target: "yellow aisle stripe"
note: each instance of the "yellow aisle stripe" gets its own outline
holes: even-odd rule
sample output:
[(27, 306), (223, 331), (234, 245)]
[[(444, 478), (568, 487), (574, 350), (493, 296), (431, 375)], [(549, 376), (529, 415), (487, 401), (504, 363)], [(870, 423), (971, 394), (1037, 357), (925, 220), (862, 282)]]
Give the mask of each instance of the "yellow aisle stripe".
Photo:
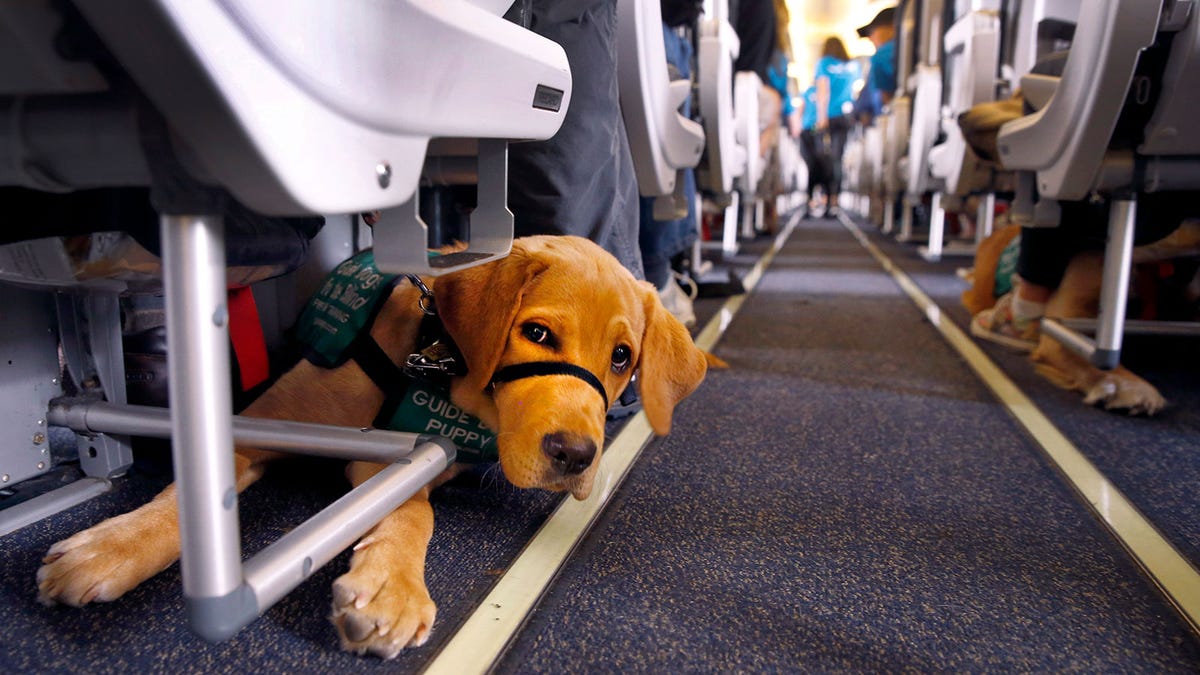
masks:
[(939, 307), (901, 270), (844, 214), (838, 214), (841, 222), (890, 274), (951, 346), (963, 357), (975, 372), (1026, 429), (1065, 478), (1191, 625), (1194, 630), (1200, 630), (1200, 574), (1128, 500), (1051, 422), (952, 320), (942, 320)]

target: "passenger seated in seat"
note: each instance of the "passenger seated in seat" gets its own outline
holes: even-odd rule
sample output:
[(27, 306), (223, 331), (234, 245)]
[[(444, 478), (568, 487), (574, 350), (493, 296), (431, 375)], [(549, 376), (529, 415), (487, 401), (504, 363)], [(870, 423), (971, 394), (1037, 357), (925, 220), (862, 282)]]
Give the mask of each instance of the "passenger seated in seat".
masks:
[[(1085, 251), (1104, 251), (1110, 207), (1106, 203), (1089, 201), (1059, 202), (1061, 217), (1058, 227), (1023, 227), (1019, 238), (1015, 280), (1012, 290), (1001, 296), (992, 308), (979, 311), (972, 319), (971, 332), (976, 336), (1022, 351), (1030, 351), (1037, 346), (1040, 330), (1040, 320), (1045, 313), (1047, 303), (1060, 284), (1071, 258)], [(1200, 214), (1194, 204), (1194, 196), (1188, 193), (1153, 193), (1139, 198), (1134, 235), (1135, 246), (1158, 241), (1176, 229), (1186, 219)], [(1022, 105), (1019, 91), (1012, 100), (977, 106), (961, 116), (959, 122), (966, 140), (980, 157), (997, 162), (996, 137), (1003, 123), (1033, 111), (1026, 105)], [(1031, 70), (1036, 74), (1061, 76), (1065, 67), (1067, 51), (1045, 55)]]
[[(1059, 285), (1072, 258), (1085, 251), (1103, 251), (1106, 243), (1109, 206), (1102, 202), (1060, 202), (1061, 222), (1058, 227), (1025, 227), (1021, 229), (1016, 267), (1017, 280), (1013, 284), (1013, 289), (1000, 297), (992, 308), (979, 311), (972, 320), (971, 331), (976, 336), (1022, 351), (1031, 351), (1036, 347), (1040, 336), (1040, 320), (1045, 313), (1046, 304)], [(1182, 193), (1145, 194), (1138, 201), (1134, 238), (1135, 246), (1158, 241), (1173, 231), (1187, 218), (1197, 214), (1193, 195)]]

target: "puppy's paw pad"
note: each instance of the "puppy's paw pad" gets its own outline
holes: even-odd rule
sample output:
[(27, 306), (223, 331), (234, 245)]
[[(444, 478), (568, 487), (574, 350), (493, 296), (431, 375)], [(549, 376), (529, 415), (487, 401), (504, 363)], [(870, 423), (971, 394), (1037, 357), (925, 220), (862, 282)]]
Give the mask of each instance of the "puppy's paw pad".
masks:
[(429, 638), (436, 614), (436, 608), (422, 582), (409, 580), (402, 574), (374, 574), (368, 569), (357, 569), (368, 565), (357, 565), (352, 570), (335, 581), (333, 588), (333, 610), (332, 619), (338, 631), (342, 649), (362, 654), (370, 654), (386, 659), (395, 658), (404, 648), (423, 645)]

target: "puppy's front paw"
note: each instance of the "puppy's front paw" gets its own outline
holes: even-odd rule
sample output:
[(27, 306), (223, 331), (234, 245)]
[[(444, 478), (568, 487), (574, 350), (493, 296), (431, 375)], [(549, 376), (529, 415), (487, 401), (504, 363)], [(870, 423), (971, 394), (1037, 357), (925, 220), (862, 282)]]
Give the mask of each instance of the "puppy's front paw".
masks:
[(333, 583), (333, 621), (338, 630), (342, 649), (363, 654), (369, 653), (385, 659), (395, 658), (404, 648), (423, 645), (429, 638), (436, 614), (436, 607), (429, 595), (420, 570), (401, 569), (404, 565), (397, 565), (391, 542), (377, 541), (368, 536), (357, 546), (350, 570)]
[(78, 607), (94, 601), (104, 602), (116, 599), (171, 563), (177, 557), (171, 554), (169, 541), (159, 541), (163, 537), (147, 536), (137, 513), (129, 513), (108, 520), (54, 544), (49, 550), (37, 575), (39, 601), (49, 606), (60, 603)]
[(1085, 392), (1085, 403), (1090, 405), (1101, 404), (1108, 410), (1123, 411), (1131, 415), (1154, 415), (1166, 407), (1166, 400), (1153, 385), (1127, 371), (1118, 371), (1107, 372)]

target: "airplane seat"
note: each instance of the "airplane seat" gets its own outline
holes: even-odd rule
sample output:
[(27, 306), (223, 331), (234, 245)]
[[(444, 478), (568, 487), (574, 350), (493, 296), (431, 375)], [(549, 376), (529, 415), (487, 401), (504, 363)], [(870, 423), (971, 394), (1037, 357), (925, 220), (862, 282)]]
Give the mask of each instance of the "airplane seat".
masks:
[(698, 103), (705, 130), (706, 147), (697, 173), (698, 181), (703, 188), (713, 194), (717, 203), (727, 203), (734, 188), (734, 179), (744, 172), (747, 159), (746, 149), (738, 143), (737, 119), (734, 106), (734, 80), (733, 63), (740, 50), (740, 41), (728, 19), (727, 3), (718, 0), (714, 5), (714, 16), (699, 18), (697, 34), (697, 61)]
[(865, 193), (868, 197), (871, 216), (870, 220), (880, 226), (883, 232), (890, 233), (892, 224), (883, 214), (889, 210), (882, 207), (888, 200), (884, 178), (884, 169), (886, 162), (887, 128), (889, 116), (885, 114), (877, 118), (871, 126), (865, 128), (863, 133), (864, 149), (864, 167), (863, 180)]
[[(928, 152), (929, 173), (939, 184), (943, 193), (938, 199), (940, 206), (950, 201), (960, 204), (969, 194), (988, 193), (981, 202), (977, 220), (976, 241), (990, 234), (994, 209), (994, 170), (992, 164), (983, 160), (968, 146), (957, 123), (958, 116), (976, 105), (995, 100), (1000, 87), (999, 74), (1001, 16), (998, 10), (989, 8), (969, 11), (954, 22), (943, 38), (944, 55), (943, 65), (947, 87), (944, 98), (944, 108), (940, 122), (941, 142), (932, 147)], [(944, 248), (944, 218), (934, 213), (928, 245), (920, 252), (928, 259), (938, 259), (945, 253), (970, 255), (974, 253), (974, 245)]]
[(1034, 3), (1022, 3), (1018, 6), (1009, 5), (1009, 14), (1005, 16), (1004, 37), (1001, 60), (1006, 71), (1005, 78), (1015, 83), (1030, 72), (1040, 59), (1048, 54), (1065, 49), (1073, 39), (1075, 28), (1084, 0), (1040, 0)]
[(680, 108), (691, 92), (691, 79), (669, 80), (663, 36), (664, 27), (658, 0), (636, 0), (618, 4), (618, 76), (622, 110), (640, 192), (644, 196), (669, 196), (675, 193), (679, 171), (697, 166), (705, 146), (705, 130), (701, 125), (681, 113)]
[(761, 129), (760, 125), (759, 98), (763, 84), (757, 73), (742, 71), (735, 74), (734, 85), (734, 96), (736, 123), (736, 137), (746, 156), (745, 168), (736, 178), (736, 184), (746, 200), (752, 201), (765, 168), (761, 155), (760, 138)]
[(807, 169), (800, 152), (798, 139), (794, 138), (788, 134), (786, 128), (780, 130), (778, 152), (781, 176), (780, 183), (783, 191), (779, 198), (784, 202), (777, 207), (778, 213), (785, 213), (796, 206), (799, 195), (805, 188), (807, 177)]
[(862, 130), (855, 125), (848, 136), (842, 159), (843, 185), (843, 191), (850, 193), (857, 200), (866, 194), (865, 175), (864, 138)]
[[(880, 179), (885, 205), (884, 232), (890, 233), (893, 229), (894, 209), (885, 207), (893, 203), (905, 192), (905, 179), (907, 175), (902, 162), (907, 145), (910, 127), (912, 102), (910, 97), (898, 93), (889, 106), (890, 110), (881, 117), (881, 125), (883, 145)], [(910, 209), (905, 209), (906, 214), (910, 213)]]
[(912, 117), (907, 149), (906, 175), (904, 182), (909, 200), (919, 200), (922, 195), (935, 189), (937, 181), (930, 171), (930, 152), (939, 138), (942, 113), (942, 79), (939, 67), (920, 64), (910, 78), (913, 82)]
[(1000, 16), (994, 11), (971, 11), (958, 19), (944, 35), (944, 68), (946, 73), (945, 110), (940, 123), (943, 141), (930, 149), (930, 173), (943, 182), (947, 194), (961, 197), (985, 189), (992, 170), (967, 145), (957, 124), (957, 117), (976, 105), (996, 100), (999, 85), (1000, 31)]
[(1200, 17), (1193, 1), (1102, 0), (1091, 4), (1081, 13), (1061, 77), (1027, 76), (1022, 83), (1052, 88), (1048, 100), (1033, 113), (1006, 123), (999, 132), (998, 147), (1004, 167), (1018, 171), (1018, 189), (1012, 217), (1025, 226), (1058, 226), (1060, 215), (1058, 202), (1102, 197), (1111, 203), (1100, 312), (1093, 339), (1057, 321), (1044, 321), (1042, 329), (1101, 368), (1113, 368), (1119, 361), (1138, 196), (1200, 190), (1200, 134), (1188, 120), (1200, 102)]
[[(318, 516), (328, 525), (301, 526), (241, 567), (236, 502), (231, 502), (233, 440), (251, 432), (232, 415), (228, 328), (238, 311), (229, 296), (230, 262), (268, 260), (267, 275), (296, 263), (323, 214), (385, 213), (373, 232), (376, 262), (383, 271), (437, 274), (507, 255), (512, 240), (512, 216), (505, 207), (508, 140), (549, 138), (558, 130), (571, 98), (571, 73), (563, 48), (502, 17), (510, 2), (491, 0), (344, 4), (299, 0), (280, 13), (277, 4), (243, 0), (31, 0), (0, 7), (0, 186), (8, 206), (1, 241), (9, 244), (0, 265), (21, 283), (4, 285), (5, 304), (31, 330), (7, 331), (0, 342), (15, 367), (0, 391), (5, 410), (0, 431), (0, 471), (5, 487), (51, 470), (45, 427), (62, 425), (77, 431), (84, 479), (3, 510), (0, 533), (8, 532), (106, 491), (131, 462), (127, 435), (171, 436), (182, 512), (184, 591), (194, 629), (209, 640), (224, 640), (299, 583), (284, 571), (304, 559), (316, 570), (373, 525), (363, 514), (384, 514), (409, 497), (454, 458), (454, 448), (410, 434), (325, 428), (317, 435), (280, 422), (256, 441), (285, 449), (395, 462), (407, 449), (424, 460), (390, 465), (371, 492), (353, 492)], [(154, 273), (147, 258), (155, 257), (161, 273), (169, 360), (171, 410), (126, 406), (120, 298)], [(416, 195), (432, 140), (451, 139), (452, 157), (465, 157), (478, 181), (479, 204), (466, 251), (431, 256)], [(80, 397), (61, 399), (59, 343)], [(26, 245), (46, 235), (75, 235), (47, 246)], [(142, 247), (160, 254), (146, 257), (123, 236)]]
[[(973, 106), (1008, 96), (1033, 64), (1069, 47), (1079, 10), (1079, 0), (1046, 0), (1037, 3), (1016, 5), (989, 0), (959, 0), (958, 9), (944, 38), (944, 67), (947, 90), (942, 128), (942, 141), (930, 151), (931, 173), (945, 183), (944, 202), (962, 208), (969, 196), (979, 196), (974, 243), (953, 243), (944, 248), (943, 231), (935, 227), (931, 229), (929, 245), (920, 251), (926, 258), (935, 259), (944, 255), (973, 255), (976, 244), (992, 232), (997, 194), (1012, 194), (1016, 178), (1012, 172), (998, 168), (994, 162), (983, 159), (966, 143), (957, 118)], [(1049, 95), (1047, 88), (1026, 77), (1022, 95), (1027, 104), (1040, 106)], [(936, 213), (931, 226), (942, 222)]]
[[(883, 231), (890, 234), (894, 228), (894, 209), (885, 205), (893, 204), (904, 195), (907, 172), (904, 161), (907, 151), (912, 119), (912, 92), (909, 86), (909, 79), (913, 72), (916, 64), (921, 62), (919, 34), (922, 30), (920, 0), (902, 0), (897, 6), (896, 17), (896, 89), (892, 101), (886, 108), (879, 122), (884, 132), (883, 162), (881, 166), (881, 180), (883, 199), (885, 203)], [(901, 239), (911, 238), (910, 209), (906, 207), (903, 211), (905, 226), (899, 234)]]
[[(942, 112), (942, 47), (939, 39), (945, 8), (943, 0), (911, 0), (903, 5), (898, 32), (897, 54), (899, 62), (897, 100), (903, 98), (905, 120), (900, 120), (906, 127), (905, 134), (892, 136), (896, 145), (891, 151), (897, 159), (893, 166), (900, 173), (893, 178), (894, 195), (903, 198), (902, 223), (897, 238), (902, 241), (914, 240), (913, 223), (914, 211), (928, 193), (933, 192), (938, 187), (929, 170), (929, 152), (939, 138)], [(935, 219), (941, 214), (936, 202), (931, 211)], [(939, 227), (937, 222), (931, 221), (931, 230)]]

